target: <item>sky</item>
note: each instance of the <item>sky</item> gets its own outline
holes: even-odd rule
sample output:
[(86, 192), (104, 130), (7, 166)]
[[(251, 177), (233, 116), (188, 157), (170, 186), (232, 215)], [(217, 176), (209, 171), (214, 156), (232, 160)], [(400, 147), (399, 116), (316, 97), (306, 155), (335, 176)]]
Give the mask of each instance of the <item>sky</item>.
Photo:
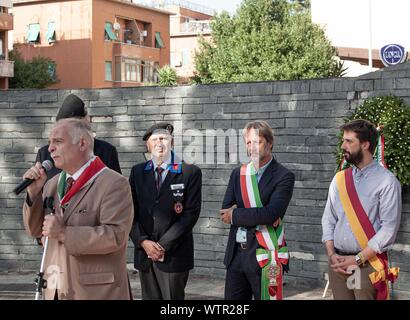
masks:
[(198, 4), (215, 9), (219, 12), (223, 10), (225, 10), (231, 13), (234, 13), (239, 5), (242, 1), (243, 0), (190, 0), (190, 2), (198, 3)]
[[(220, 12), (224, 10), (228, 11), (231, 15), (235, 13), (237, 8), (242, 1), (243, 0), (181, 0), (184, 1), (189, 2), (195, 4), (195, 3), (217, 11), (218, 12)], [(148, 5), (148, 6), (156, 3), (167, 3), (167, 1), (165, 0), (131, 0), (135, 3), (138, 3)], [(172, 3), (174, 1), (168, 1)]]

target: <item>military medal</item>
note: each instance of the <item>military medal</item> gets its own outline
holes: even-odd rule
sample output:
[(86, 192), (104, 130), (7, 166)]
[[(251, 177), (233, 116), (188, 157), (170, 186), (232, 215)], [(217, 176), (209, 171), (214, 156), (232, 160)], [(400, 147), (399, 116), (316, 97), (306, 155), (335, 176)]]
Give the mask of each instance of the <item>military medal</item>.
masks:
[(182, 212), (183, 208), (183, 206), (181, 202), (176, 202), (174, 205), (174, 211), (178, 214), (180, 214)]
[(179, 184), (175, 184), (171, 185), (171, 190), (173, 191), (174, 205), (174, 210), (176, 214), (178, 214), (182, 213), (183, 209), (182, 200), (183, 202), (184, 196), (184, 191), (183, 193), (184, 187), (185, 187), (183, 183)]

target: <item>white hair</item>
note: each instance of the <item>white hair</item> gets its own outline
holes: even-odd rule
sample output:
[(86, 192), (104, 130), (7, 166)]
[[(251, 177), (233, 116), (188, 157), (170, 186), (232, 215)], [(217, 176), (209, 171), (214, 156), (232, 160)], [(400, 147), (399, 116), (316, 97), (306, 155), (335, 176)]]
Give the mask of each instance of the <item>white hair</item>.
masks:
[(59, 125), (64, 125), (69, 127), (68, 132), (72, 139), (72, 144), (76, 144), (79, 143), (81, 138), (85, 139), (88, 143), (89, 147), (89, 151), (92, 156), (93, 152), (94, 144), (94, 139), (93, 134), (90, 123), (86, 119), (82, 118), (66, 118), (60, 120), (56, 122), (55, 127)]

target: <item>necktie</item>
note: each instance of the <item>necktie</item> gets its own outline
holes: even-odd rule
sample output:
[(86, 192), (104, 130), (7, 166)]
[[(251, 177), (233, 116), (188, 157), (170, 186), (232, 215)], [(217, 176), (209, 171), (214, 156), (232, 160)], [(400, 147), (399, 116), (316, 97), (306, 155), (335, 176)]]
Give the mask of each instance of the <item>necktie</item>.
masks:
[(165, 170), (161, 167), (157, 167), (156, 170), (157, 173), (156, 182), (157, 191), (159, 192), (161, 188), (162, 184), (162, 172)]
[(70, 177), (66, 179), (65, 192), (64, 194), (67, 194), (71, 188), (74, 182), (74, 179), (71, 177)]

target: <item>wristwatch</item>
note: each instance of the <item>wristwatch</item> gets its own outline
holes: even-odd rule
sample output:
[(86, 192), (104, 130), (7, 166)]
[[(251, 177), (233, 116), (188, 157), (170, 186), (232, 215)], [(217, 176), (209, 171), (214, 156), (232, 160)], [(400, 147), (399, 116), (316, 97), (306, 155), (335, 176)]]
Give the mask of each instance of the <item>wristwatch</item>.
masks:
[(363, 263), (362, 259), (360, 254), (358, 254), (355, 256), (355, 260), (358, 266), (361, 266)]

